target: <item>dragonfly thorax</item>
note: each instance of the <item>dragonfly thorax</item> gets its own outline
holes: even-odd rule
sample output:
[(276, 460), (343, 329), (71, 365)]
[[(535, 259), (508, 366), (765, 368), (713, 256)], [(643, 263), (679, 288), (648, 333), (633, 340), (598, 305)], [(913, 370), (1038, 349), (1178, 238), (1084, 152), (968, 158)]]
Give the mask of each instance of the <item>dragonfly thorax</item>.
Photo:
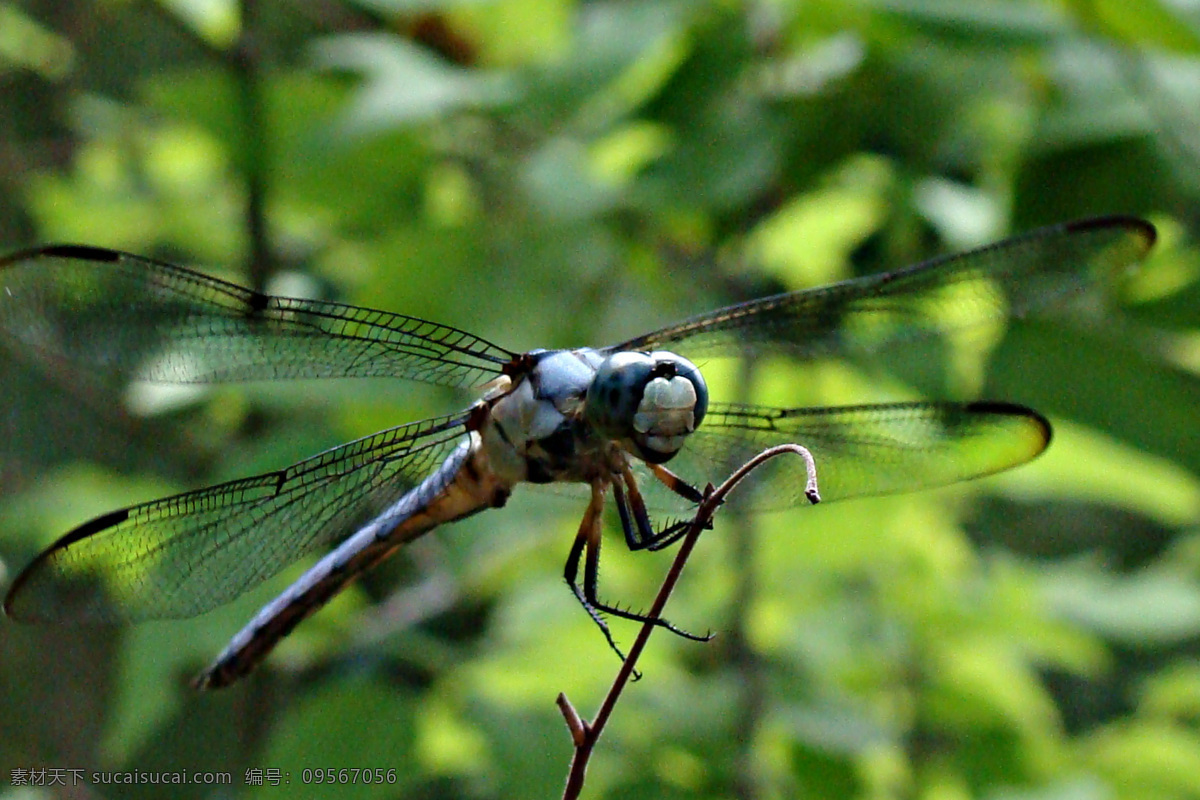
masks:
[(669, 352), (608, 352), (582, 348), (573, 350), (535, 351), (526, 354), (528, 369), (495, 388), (483, 401), (489, 411), (487, 424), (482, 431), (482, 444), (492, 468), (511, 484), (522, 482), (540, 483), (605, 479), (622, 468), (627, 453), (651, 463), (663, 463), (673, 457), (704, 417), (708, 402), (707, 388), (695, 364)]
[(598, 368), (586, 393), (585, 418), (601, 435), (621, 442), (640, 458), (652, 463), (665, 463), (679, 451), (687, 437), (702, 421), (708, 405), (707, 387), (698, 368), (684, 357), (665, 351), (643, 352), (621, 351), (607, 356)]

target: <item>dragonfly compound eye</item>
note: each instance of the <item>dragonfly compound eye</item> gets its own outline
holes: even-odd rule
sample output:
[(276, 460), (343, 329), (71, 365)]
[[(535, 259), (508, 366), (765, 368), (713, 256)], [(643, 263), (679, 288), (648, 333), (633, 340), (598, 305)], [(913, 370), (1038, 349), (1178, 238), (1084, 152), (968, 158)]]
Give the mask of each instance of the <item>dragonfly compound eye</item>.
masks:
[(638, 456), (653, 463), (664, 463), (679, 450), (686, 438), (702, 421), (708, 405), (707, 387), (697, 367), (686, 359), (664, 350), (650, 353), (619, 352), (610, 356), (601, 364), (588, 390), (586, 403), (588, 419), (602, 434), (630, 443)]

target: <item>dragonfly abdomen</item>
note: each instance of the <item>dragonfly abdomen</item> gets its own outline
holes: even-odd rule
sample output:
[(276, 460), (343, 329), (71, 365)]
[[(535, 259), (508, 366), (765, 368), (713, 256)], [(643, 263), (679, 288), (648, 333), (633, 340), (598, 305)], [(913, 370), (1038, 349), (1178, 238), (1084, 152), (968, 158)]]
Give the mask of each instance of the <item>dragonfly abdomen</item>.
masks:
[(293, 629), (361, 575), (390, 556), (401, 546), (440, 525), (466, 517), (485, 509), (504, 506), (512, 487), (488, 467), (478, 432), (473, 434), (451, 453), (437, 470), (408, 492), (389, 509), (364, 526), (315, 564), (278, 597), (262, 609), (231, 641), (210, 667), (195, 680), (195, 685), (202, 689), (225, 687), (249, 672)]

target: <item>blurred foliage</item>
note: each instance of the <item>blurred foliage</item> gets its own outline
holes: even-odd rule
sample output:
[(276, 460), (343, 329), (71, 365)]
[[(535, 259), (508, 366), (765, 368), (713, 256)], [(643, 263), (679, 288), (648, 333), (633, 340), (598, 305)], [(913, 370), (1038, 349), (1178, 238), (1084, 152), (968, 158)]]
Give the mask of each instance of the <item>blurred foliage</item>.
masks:
[[(1200, 248), (1200, 14), (1189, 4), (1147, 0), (907, 0), (714, 2), (134, 0), (0, 2), (0, 245), (5, 251), (51, 241), (81, 241), (163, 258), (280, 291), (313, 293), (442, 321), (516, 349), (609, 343), (726, 302), (909, 263), (1045, 223), (1101, 213), (1142, 214), (1158, 224), (1162, 241), (1146, 267), (1112, 292), (1116, 309), (1097, 327), (1057, 320), (1013, 327), (976, 370), (932, 383), (835, 367), (764, 367), (723, 396), (785, 405), (859, 402), (921, 391), (1028, 402), (1054, 419), (1057, 440), (1037, 463), (972, 487), (750, 517), (723, 513), (691, 562), (669, 616), (685, 627), (718, 632), (708, 645), (656, 635), (591, 764), (587, 797), (1144, 799), (1200, 796)], [(324, 797), (547, 798), (560, 795), (572, 746), (553, 699), (562, 690), (588, 716), (619, 666), (560, 578), (581, 505), (530, 489), (506, 507), (426, 536), (298, 629), (254, 677), (232, 690), (196, 696), (186, 682), (286, 578), (200, 619), (115, 630), (0, 626), (0, 797), (78, 795), (79, 787), (26, 792), (11, 785), (21, 769), (231, 772), (234, 787), (173, 786), (171, 797), (280, 796), (276, 775), (307, 792), (305, 769), (382, 768), (388, 780), (321, 787)], [(359, 434), (460, 407), (470, 398), (427, 387), (364, 382), (218, 388), (154, 411), (105, 393), (94, 376), (64, 374), (0, 349), (0, 574), (11, 576), (59, 532), (119, 505), (283, 464)], [(606, 597), (647, 606), (667, 560), (623, 553), (612, 538), (602, 582)], [(158, 785), (88, 785), (100, 797), (163, 797)]]

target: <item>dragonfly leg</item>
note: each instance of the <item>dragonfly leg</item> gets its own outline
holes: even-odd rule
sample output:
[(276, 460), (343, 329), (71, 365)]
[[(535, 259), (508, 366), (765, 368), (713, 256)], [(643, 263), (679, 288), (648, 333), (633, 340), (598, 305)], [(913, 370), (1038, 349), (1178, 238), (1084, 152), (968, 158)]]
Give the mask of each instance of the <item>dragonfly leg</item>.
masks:
[[(645, 545), (648, 550), (657, 551), (670, 546), (680, 539), (688, 530), (692, 524), (692, 520), (681, 520), (668, 525), (659, 531), (655, 532), (654, 536)], [(705, 530), (712, 530), (713, 524), (710, 519), (705, 525)]]
[[(644, 549), (657, 535), (649, 519), (648, 513), (632, 472), (627, 467), (620, 473), (620, 479), (613, 482), (612, 486), (627, 546), (632, 551)], [(624, 487), (628, 488), (627, 495)]]
[[(636, 541), (630, 538), (630, 529), (625, 519), (627, 512), (621, 508), (622, 498), (619, 492), (619, 485), (614, 483), (614, 492), (617, 496), (619, 509), (622, 514), (622, 523), (625, 528), (627, 541), (631, 550), (647, 549), (655, 552), (671, 545), (685, 534), (691, 523), (687, 520), (675, 522), (666, 526), (661, 530), (655, 531), (650, 524), (644, 501), (631, 470), (627, 468), (622, 471), (622, 477), (629, 491), (629, 501), (634, 517), (639, 523)], [(660, 465), (648, 465), (655, 476), (670, 489), (685, 499), (695, 503), (701, 502), (705, 498), (703, 494), (671, 471)], [(711, 520), (706, 527), (711, 530), (712, 525)]]
[(704, 500), (704, 493), (673, 472), (662, 464), (647, 464), (654, 476), (668, 488), (691, 503), (698, 504)]
[[(591, 501), (585, 513), (575, 540), (568, 555), (564, 570), (564, 578), (578, 601), (602, 632), (611, 649), (624, 661), (625, 655), (615, 642), (609, 627), (596, 603), (589, 599), (589, 594), (593, 599), (595, 595), (595, 573), (598, 569), (600, 538), (600, 518), (603, 507), (603, 490), (598, 486), (593, 484)], [(577, 582), (578, 570), (581, 559), (585, 560), (585, 584), (592, 583), (590, 592)]]
[[(579, 600), (602, 628), (611, 646), (612, 640), (606, 624), (600, 623), (599, 615), (606, 614), (631, 621), (655, 624), (685, 638), (697, 641), (709, 641), (713, 634), (698, 635), (679, 628), (666, 619), (649, 616), (602, 602), (598, 597), (599, 556), (600, 552), (600, 512), (597, 511), (586, 537), (583, 526), (569, 557), (566, 572), (567, 580)], [(640, 536), (648, 535), (654, 536), (641, 496), (636, 490), (632, 474), (627, 474), (628, 486), (631, 490), (628, 497), (617, 481), (612, 484), (627, 542), (633, 542)], [(581, 590), (575, 580), (581, 554), (584, 561), (584, 582)], [(631, 517), (646, 528), (646, 533), (635, 533), (630, 523)], [(593, 498), (599, 497), (602, 511), (603, 492), (593, 486)], [(631, 504), (632, 509), (622, 507)], [(589, 515), (593, 509), (589, 505)]]

